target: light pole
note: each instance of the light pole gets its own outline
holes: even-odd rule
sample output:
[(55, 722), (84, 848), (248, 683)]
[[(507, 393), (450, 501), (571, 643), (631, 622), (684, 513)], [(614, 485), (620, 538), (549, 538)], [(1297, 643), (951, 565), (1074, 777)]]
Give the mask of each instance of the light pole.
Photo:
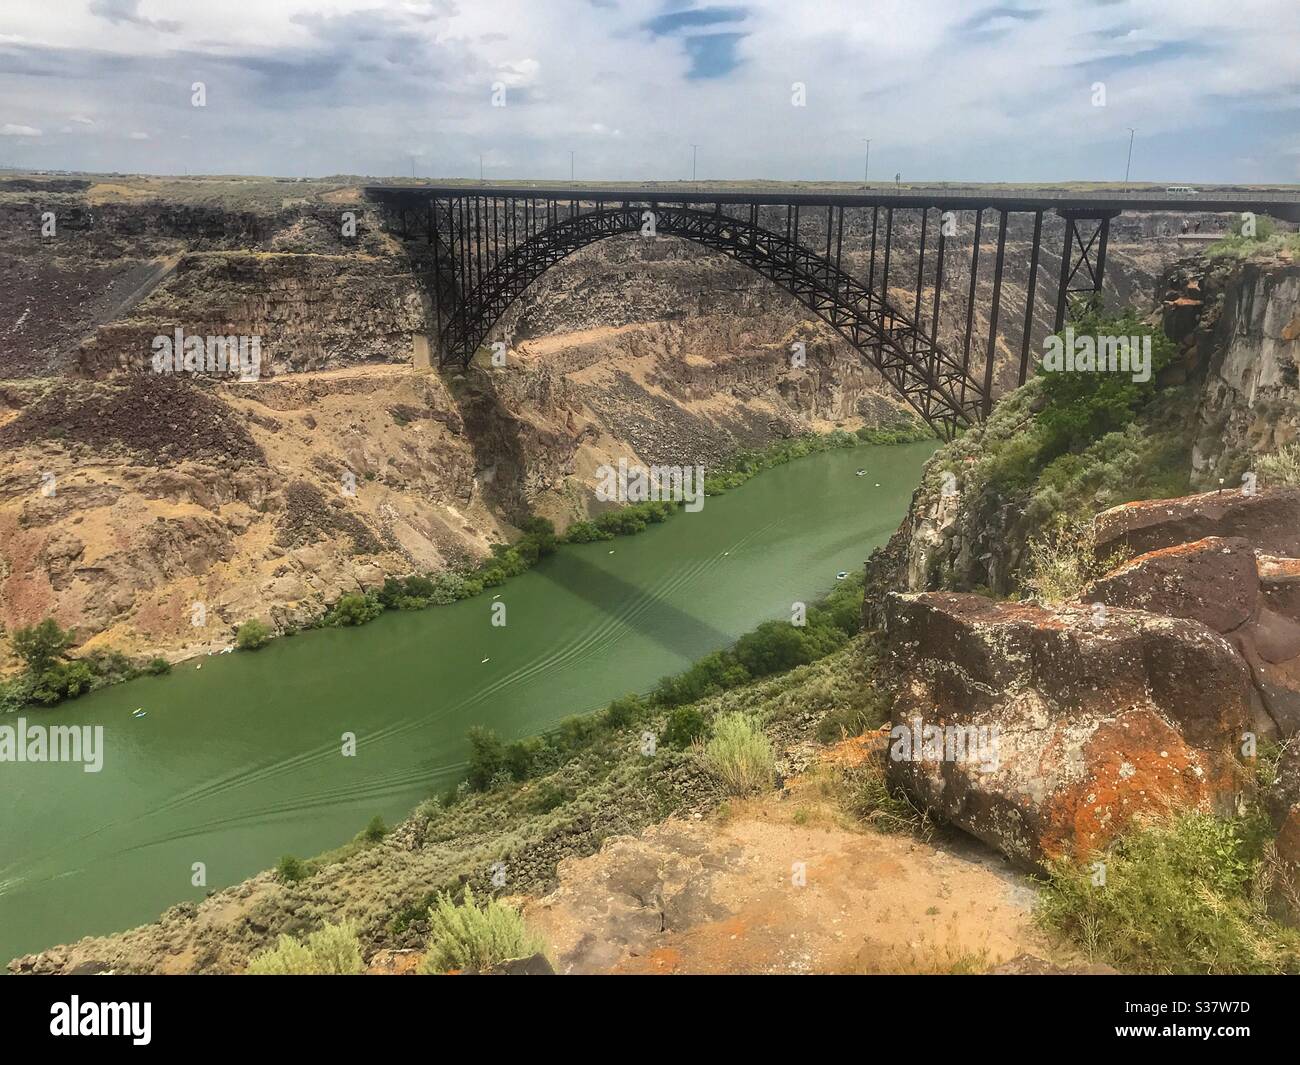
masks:
[(698, 144), (692, 144), (691, 146), (693, 150), (692, 163), (692, 183), (695, 184), (697, 179), (697, 166)]
[(1128, 159), (1126, 165), (1126, 170), (1124, 182), (1124, 188), (1127, 192), (1131, 167), (1132, 152), (1136, 129), (1132, 127), (1128, 127), (1130, 134), (1130, 141), (1128, 151)]
[(866, 147), (865, 151), (864, 166), (864, 185), (868, 184), (869, 164), (869, 156), (871, 140), (872, 139), (868, 138), (864, 140)]
[(574, 150), (570, 150), (571, 174), (571, 183), (575, 177), (575, 154)]
[(484, 157), (480, 152), (480, 184), (485, 184), (484, 169)]

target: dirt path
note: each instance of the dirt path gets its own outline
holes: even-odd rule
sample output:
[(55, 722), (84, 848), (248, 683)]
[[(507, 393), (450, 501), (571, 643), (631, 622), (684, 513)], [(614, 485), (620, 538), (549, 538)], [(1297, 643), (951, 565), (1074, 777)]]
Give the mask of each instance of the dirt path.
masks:
[(1024, 953), (1050, 958), (1051, 951), (1032, 925), (1033, 885), (999, 858), (973, 845), (928, 845), (907, 836), (883, 835), (850, 824), (824, 796), (816, 774), (796, 781), (790, 792), (734, 805), (721, 818), (687, 822), (671, 820), (634, 837), (611, 840), (596, 856), (562, 863), (557, 891), (526, 906), (528, 924), (544, 936), (560, 973), (780, 973), (979, 972)]

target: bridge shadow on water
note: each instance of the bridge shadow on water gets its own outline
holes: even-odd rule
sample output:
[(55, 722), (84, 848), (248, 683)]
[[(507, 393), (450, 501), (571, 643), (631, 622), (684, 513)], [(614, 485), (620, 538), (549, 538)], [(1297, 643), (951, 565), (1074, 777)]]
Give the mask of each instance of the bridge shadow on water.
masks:
[[(617, 617), (622, 624), (667, 650), (692, 661), (711, 651), (731, 644), (735, 637), (686, 612), (650, 591), (573, 554), (554, 564), (537, 566), (533, 572), (550, 580), (565, 591), (588, 601), (608, 616)], [(653, 603), (646, 609), (630, 610), (638, 601), (650, 599)]]

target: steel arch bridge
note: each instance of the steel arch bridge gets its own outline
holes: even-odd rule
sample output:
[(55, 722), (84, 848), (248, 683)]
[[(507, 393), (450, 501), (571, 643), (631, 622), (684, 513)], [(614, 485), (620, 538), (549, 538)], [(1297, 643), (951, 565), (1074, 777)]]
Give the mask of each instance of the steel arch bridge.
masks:
[[(814, 194), (794, 192), (670, 192), (646, 189), (546, 188), (402, 185), (369, 187), (366, 194), (381, 206), (386, 226), (420, 250), (433, 307), (433, 330), (440, 365), (467, 366), (505, 310), (546, 270), (584, 246), (620, 234), (681, 237), (732, 257), (781, 287), (842, 335), (926, 422), (945, 436), (986, 416), (992, 404), (1009, 220), (1022, 215), (1020, 228), (1032, 230), (1020, 350), (1019, 383), (1026, 379), (1037, 302), (1046, 296), (1054, 330), (1062, 328), (1071, 298), (1101, 293), (1111, 221), (1125, 210), (1206, 212), (1247, 210), (1293, 217), (1300, 201), (1292, 197), (1030, 197), (990, 194)], [(971, 365), (975, 301), (986, 212), (997, 222), (988, 328), (981, 364)], [(950, 273), (968, 278), (963, 330), (945, 344), (939, 341), (946, 257)], [(1051, 211), (1063, 221), (1056, 286), (1038, 286), (1045, 213)], [(870, 264), (864, 281), (844, 263), (846, 211), (864, 236), (870, 219)], [(915, 266), (902, 281), (890, 275), (897, 216), (916, 235)], [(959, 211), (975, 215), (970, 241), (954, 241), (951, 221)], [(903, 283), (913, 298), (900, 304), (896, 294)], [(933, 248), (927, 269), (927, 239)]]

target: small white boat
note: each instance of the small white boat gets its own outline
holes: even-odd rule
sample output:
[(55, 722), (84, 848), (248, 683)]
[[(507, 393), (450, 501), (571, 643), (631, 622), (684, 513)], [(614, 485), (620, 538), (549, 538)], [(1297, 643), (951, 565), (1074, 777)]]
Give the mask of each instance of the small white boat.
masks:
[(865, 476), (867, 471), (864, 469), (859, 469), (855, 471), (855, 475), (859, 477)]
[(490, 658), (484, 658), (481, 662), (480, 664), (484, 664), (490, 661)]
[(846, 579), (848, 575), (847, 571), (839, 571), (836, 575), (836, 580), (842, 580)]
[(132, 712), (131, 716), (138, 719), (146, 716), (147, 712), (142, 709), (144, 708), (138, 708)]

